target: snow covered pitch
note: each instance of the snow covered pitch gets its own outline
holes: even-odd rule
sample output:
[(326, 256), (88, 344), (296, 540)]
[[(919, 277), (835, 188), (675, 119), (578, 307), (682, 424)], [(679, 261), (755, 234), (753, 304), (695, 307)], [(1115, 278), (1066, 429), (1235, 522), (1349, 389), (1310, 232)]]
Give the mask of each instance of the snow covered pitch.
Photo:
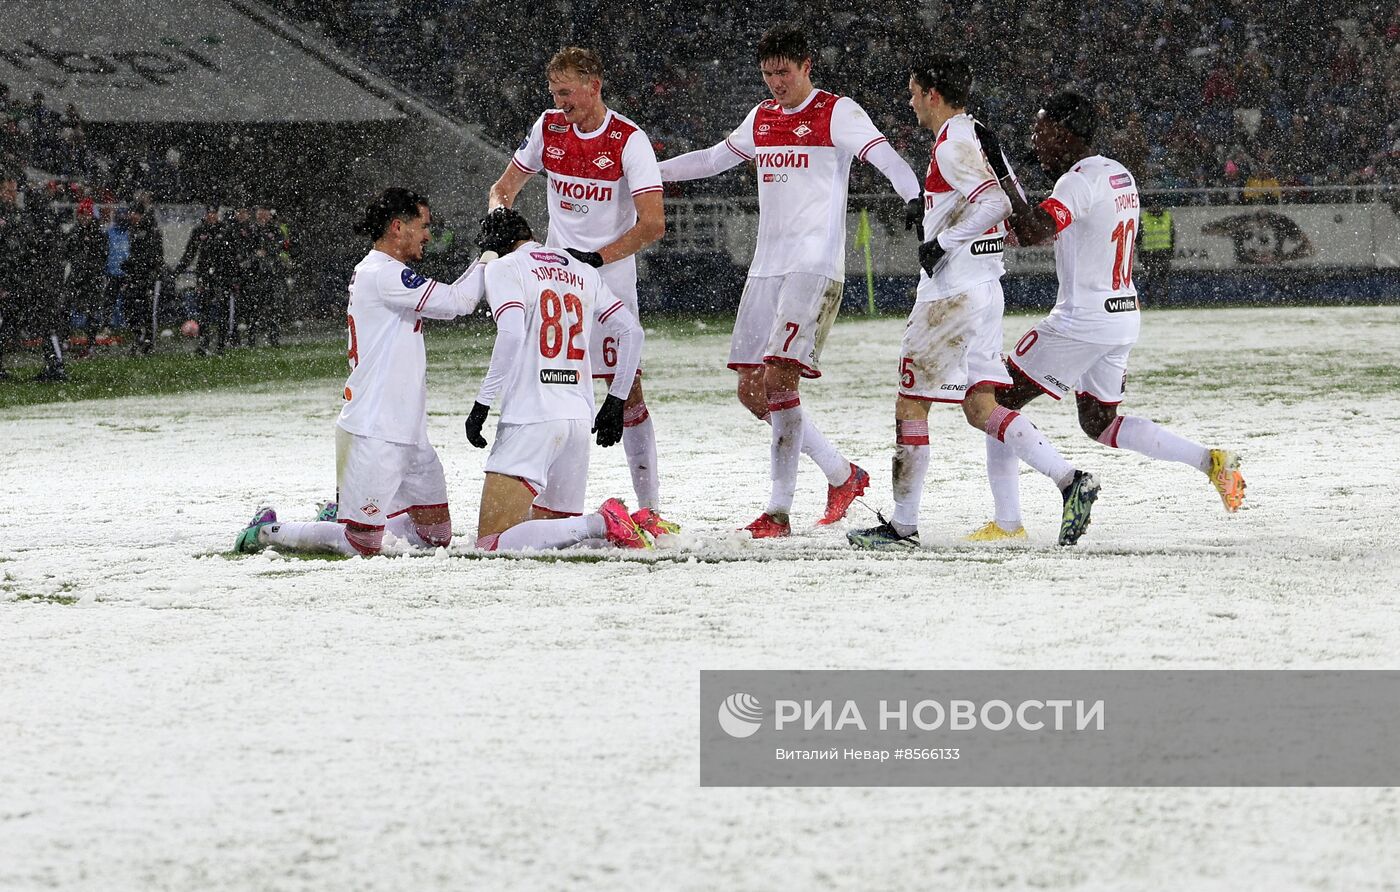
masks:
[[(1059, 495), (1030, 471), (1021, 477), (1030, 545), (974, 548), (957, 540), (990, 517), (979, 438), (951, 407), (936, 410), (921, 554), (899, 558), (851, 552), (840, 528), (814, 530), (826, 481), (804, 462), (791, 540), (750, 542), (735, 532), (764, 506), (769, 431), (738, 407), (724, 363), (727, 328), (649, 337), (646, 384), (660, 439), (664, 505), (687, 531), (653, 556), (480, 557), (470, 552), (484, 453), (466, 445), (461, 428), (485, 355), (458, 335), (429, 339), (431, 433), (447, 467), (457, 539), (447, 555), (329, 561), (225, 554), (255, 505), (270, 500), (287, 518), (307, 517), (333, 491), (333, 433), (340, 382), (0, 411), (0, 840), (0, 889), (980, 888), (1104, 889), (1391, 888), (1400, 874), (1400, 798), (1394, 789), (699, 789), (697, 688), (701, 668), (1395, 668), (1400, 647), (1400, 525), (1395, 516), (1400, 476), (1400, 307), (1148, 312), (1125, 406), (1199, 440), (1241, 450), (1249, 486), (1245, 510), (1228, 517), (1202, 474), (1098, 446), (1078, 432), (1071, 407), (1039, 400), (1027, 410), (1068, 456), (1104, 482), (1092, 527), (1078, 548), (1054, 547)], [(827, 344), (827, 378), (804, 385), (804, 401), (835, 442), (872, 472), (871, 506), (888, 507), (894, 371), (902, 319), (841, 322)], [(621, 450), (595, 451), (592, 499), (631, 494)], [(1032, 320), (1018, 316), (1006, 325), (1010, 340)], [(867, 524), (873, 515), (857, 504), (848, 523)]]

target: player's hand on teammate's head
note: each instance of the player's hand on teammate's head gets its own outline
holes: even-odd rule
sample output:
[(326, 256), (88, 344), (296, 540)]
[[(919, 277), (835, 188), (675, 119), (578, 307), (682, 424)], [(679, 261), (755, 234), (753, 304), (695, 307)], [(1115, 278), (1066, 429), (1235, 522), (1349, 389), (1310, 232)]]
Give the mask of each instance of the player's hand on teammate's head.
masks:
[(908, 201), (906, 205), (904, 221), (906, 231), (914, 230), (920, 243), (925, 239), (925, 233), (923, 225), (924, 209), (924, 197), (921, 189), (919, 197)]
[(465, 423), (465, 430), (468, 441), (476, 448), (483, 448), (488, 444), (482, 433), (482, 429), (489, 413), (489, 407), (476, 401)]
[(622, 437), (625, 400), (609, 393), (596, 416), (593, 431), (596, 435), (596, 444), (603, 447), (611, 447), (620, 441)]
[(493, 252), (504, 257), (519, 242), (531, 239), (533, 235), (528, 222), (519, 212), (507, 207), (501, 206), (494, 209), (481, 219), (476, 245), (483, 252)]
[(566, 252), (575, 258), (596, 268), (600, 267), (604, 265), (604, 261), (600, 253), (596, 252), (582, 251), (567, 247)]

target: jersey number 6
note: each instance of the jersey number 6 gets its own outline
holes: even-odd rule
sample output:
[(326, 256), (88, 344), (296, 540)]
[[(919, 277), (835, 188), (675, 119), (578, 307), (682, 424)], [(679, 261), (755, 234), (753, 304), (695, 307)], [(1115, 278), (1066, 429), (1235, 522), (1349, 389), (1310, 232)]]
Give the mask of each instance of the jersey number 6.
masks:
[(566, 359), (579, 361), (585, 357), (585, 349), (576, 342), (584, 329), (582, 302), (576, 294), (566, 293), (562, 297), (551, 289), (545, 289), (540, 296), (541, 321), (539, 335), (540, 355), (552, 359), (558, 357), (565, 345), (565, 335), (562, 322), (566, 309), (571, 317), (567, 338), (567, 348)]

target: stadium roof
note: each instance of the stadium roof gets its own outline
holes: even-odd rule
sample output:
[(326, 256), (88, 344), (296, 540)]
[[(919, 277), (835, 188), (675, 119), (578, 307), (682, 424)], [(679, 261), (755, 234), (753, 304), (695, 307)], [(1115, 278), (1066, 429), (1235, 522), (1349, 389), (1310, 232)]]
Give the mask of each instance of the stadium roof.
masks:
[(101, 0), (0, 0), (0, 82), (9, 84), (13, 98), (27, 99), (34, 91), (43, 91), (50, 106), (75, 102), (86, 120), (97, 122), (146, 123), (216, 123), (365, 122), (399, 120), (405, 114), (324, 43), (296, 41), (252, 4), (214, 0)]

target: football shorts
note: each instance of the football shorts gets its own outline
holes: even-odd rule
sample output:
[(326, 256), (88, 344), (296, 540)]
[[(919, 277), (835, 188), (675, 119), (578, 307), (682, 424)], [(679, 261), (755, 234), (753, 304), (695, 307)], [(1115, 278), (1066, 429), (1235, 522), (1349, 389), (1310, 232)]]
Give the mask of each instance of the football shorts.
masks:
[(517, 424), (498, 423), (496, 437), (485, 465), (486, 471), (520, 479), (535, 495), (533, 506), (560, 514), (579, 515), (583, 513), (591, 447), (590, 422), (576, 419)]
[(1127, 361), (1133, 344), (1109, 345), (1086, 342), (1069, 337), (1050, 329), (1043, 320), (1021, 337), (1006, 360), (1056, 401), (1071, 393), (1087, 394), (1103, 404), (1113, 405), (1122, 402), (1126, 391)]
[[(599, 273), (609, 288), (640, 323), (638, 300), (636, 265), (618, 262), (600, 267)], [(610, 380), (615, 375), (618, 356), (616, 339), (605, 334), (602, 326), (595, 323), (592, 327), (589, 346), (592, 377)], [(639, 365), (638, 376), (642, 372)]]
[(786, 361), (801, 365), (803, 378), (817, 378), (821, 375), (819, 361), (823, 346), (839, 310), (844, 284), (812, 273), (790, 273), (782, 276), (748, 277), (741, 299), (732, 336), (728, 367), (732, 369), (759, 366), (768, 361)]
[(953, 403), (961, 403), (968, 389), (982, 383), (1007, 386), (1011, 380), (1001, 356), (1004, 298), (999, 280), (975, 285), (963, 293), (943, 299), (915, 303), (902, 338), (899, 372), (899, 395), (914, 400)]
[(337, 427), (336, 434), (338, 521), (371, 528), (384, 526), (386, 519), (413, 509), (446, 507), (448, 500), (443, 467), (433, 447), (427, 442), (420, 444), (400, 444), (354, 434)]

